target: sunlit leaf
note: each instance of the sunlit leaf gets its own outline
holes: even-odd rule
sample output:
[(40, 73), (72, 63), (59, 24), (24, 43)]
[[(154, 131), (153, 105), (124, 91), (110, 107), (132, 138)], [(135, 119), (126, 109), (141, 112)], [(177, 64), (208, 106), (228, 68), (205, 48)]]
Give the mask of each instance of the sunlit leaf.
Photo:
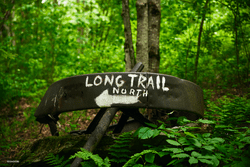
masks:
[(199, 153), (195, 151), (194, 150), (191, 154), (191, 156), (199, 158), (200, 157), (201, 157), (203, 156)]
[(173, 158), (182, 158), (191, 157), (187, 154), (185, 153), (179, 153), (181, 154), (176, 154), (171, 157)]
[(186, 147), (185, 146), (184, 151), (191, 151), (195, 149), (192, 147)]
[(217, 138), (212, 138), (210, 142), (213, 143), (224, 143), (225, 140), (221, 138), (219, 138), (215, 137)]
[(198, 163), (198, 160), (194, 157), (190, 157), (189, 161), (190, 165)]
[(149, 128), (148, 127), (144, 127), (140, 129), (139, 132), (138, 137), (141, 139), (147, 139), (153, 136), (154, 135), (153, 131)]
[(202, 146), (202, 148), (207, 149), (205, 150), (211, 151), (216, 148), (213, 146)]
[(202, 145), (197, 139), (193, 138), (191, 139), (189, 139), (191, 143), (197, 147), (199, 147), (199, 149)]
[(180, 148), (168, 148), (161, 150), (164, 151), (170, 151), (174, 153), (178, 153), (185, 152)]
[(206, 120), (200, 119), (198, 121), (205, 124), (215, 124), (215, 121), (210, 120)]
[(169, 144), (177, 146), (182, 145), (176, 141), (169, 139), (166, 140)]
[(213, 162), (211, 160), (203, 159), (199, 159), (200, 162), (205, 163), (211, 165), (213, 165)]
[(183, 132), (188, 136), (192, 136), (191, 137), (195, 138), (197, 137), (193, 134), (189, 132)]

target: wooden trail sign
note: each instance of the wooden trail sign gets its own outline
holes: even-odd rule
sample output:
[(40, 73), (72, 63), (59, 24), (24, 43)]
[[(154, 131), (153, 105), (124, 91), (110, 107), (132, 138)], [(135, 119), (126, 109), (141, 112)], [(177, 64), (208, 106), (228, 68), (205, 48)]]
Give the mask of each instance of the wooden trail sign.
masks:
[(116, 72), (112, 73), (100, 73), (75, 76), (63, 79), (54, 83), (50, 86), (37, 109), (35, 115), (40, 123), (46, 123), (46, 117), (49, 115), (56, 117), (63, 112), (78, 110), (83, 109), (111, 107), (132, 108), (151, 108), (186, 111), (194, 113), (202, 117), (204, 113), (203, 92), (199, 86), (189, 81), (177, 78), (173, 76), (155, 73), (137, 72)]

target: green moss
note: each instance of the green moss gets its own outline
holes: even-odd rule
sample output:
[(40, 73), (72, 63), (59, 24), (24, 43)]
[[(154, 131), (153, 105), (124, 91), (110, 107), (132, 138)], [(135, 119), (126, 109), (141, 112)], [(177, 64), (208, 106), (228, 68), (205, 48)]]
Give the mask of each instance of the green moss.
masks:
[(71, 150), (70, 152), (76, 152), (80, 150), (80, 147), (83, 147), (88, 137), (88, 135), (75, 136), (71, 135), (65, 135), (63, 136), (52, 136), (37, 140), (23, 148), (18, 158), (19, 160), (20, 158), (20, 163), (19, 165), (36, 162), (43, 161), (48, 154), (48, 153), (59, 154), (65, 154)]

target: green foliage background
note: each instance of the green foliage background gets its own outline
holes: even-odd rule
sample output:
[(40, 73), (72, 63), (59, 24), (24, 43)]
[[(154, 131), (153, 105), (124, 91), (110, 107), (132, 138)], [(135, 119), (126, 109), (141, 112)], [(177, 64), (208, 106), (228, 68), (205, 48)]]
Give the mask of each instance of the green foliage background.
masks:
[[(41, 98), (48, 86), (59, 79), (75, 75), (104, 72), (121, 72), (125, 70), (124, 53), (124, 36), (123, 23), (121, 15), (122, 6), (120, 1), (86, 0), (82, 1), (64, 0), (58, 1), (46, 0), (26, 1), (20, 0), (15, 2), (9, 1), (1, 1), (1, 24), (0, 49), (0, 76), (1, 104), (7, 103), (11, 98), (21, 96), (37, 96)], [(240, 0), (209, 1), (208, 9), (204, 10), (204, 1), (200, 0), (181, 1), (175, 0), (161, 0), (161, 9), (160, 54), (160, 72), (193, 81), (194, 77), (194, 66), (201, 15), (206, 11), (201, 43), (201, 50), (198, 68), (198, 84), (204, 88), (243, 88), (249, 85), (249, 64), (250, 54), (249, 49), (250, 19), (248, 2)], [(136, 39), (137, 25), (135, 1), (130, 1), (130, 10), (134, 47), (136, 49)]]
[[(0, 1), (0, 106), (1, 112), (0, 116), (1, 154), (9, 154), (8, 149), (15, 147), (21, 140), (13, 141), (13, 133), (26, 132), (28, 130), (33, 132), (35, 122), (34, 114), (36, 107), (31, 107), (21, 113), (25, 118), (24, 122), (15, 121), (18, 109), (14, 109), (15, 105), (22, 96), (39, 103), (48, 87), (54, 82), (70, 76), (93, 73), (112, 72), (125, 72), (124, 51), (124, 27), (121, 15), (122, 7), (121, 1), (114, 0), (16, 0), (14, 1)], [(206, 105), (206, 119), (217, 121), (210, 136), (226, 139), (221, 148), (215, 147), (219, 151), (224, 149), (228, 150), (224, 156), (225, 161), (221, 160), (220, 164), (234, 164), (233, 161), (242, 163), (246, 162), (238, 155), (245, 155), (242, 151), (249, 142), (249, 131), (239, 132), (235, 127), (240, 125), (249, 119), (250, 108), (249, 104), (250, 68), (250, 2), (243, 0), (209, 0), (208, 7), (204, 8), (205, 0), (161, 0), (160, 61), (160, 73), (167, 74), (194, 81), (195, 60), (197, 52), (198, 38), (202, 16), (205, 12), (205, 17), (201, 41), (201, 49), (199, 59), (197, 84), (203, 88)], [(130, 12), (133, 43), (136, 52), (137, 17), (135, 0), (130, 0)], [(158, 153), (149, 149), (134, 156), (134, 160), (145, 155), (147, 164), (153, 162), (153, 157)], [(198, 164), (198, 156), (192, 156), (188, 151), (188, 156), (183, 154), (173, 157)], [(77, 121), (81, 114), (75, 113), (75, 117), (70, 124), (72, 129), (77, 128)], [(152, 134), (157, 136), (159, 131), (165, 131), (159, 128), (153, 131), (146, 129), (145, 136)], [(208, 142), (204, 154), (212, 154), (209, 150), (213, 144)], [(201, 137), (196, 134), (187, 133), (191, 139)], [(172, 137), (178, 141), (178, 134), (174, 131)], [(177, 149), (168, 150), (174, 156)], [(60, 158), (51, 155), (49, 160)], [(236, 97), (231, 94), (236, 94), (242, 97)], [(235, 139), (236, 143), (228, 142)], [(32, 122), (32, 128), (27, 128)], [(168, 142), (173, 145), (178, 143)], [(189, 143), (190, 147), (196, 146)], [(7, 106), (11, 110), (6, 110)], [(174, 163), (178, 164), (177, 159)], [(208, 160), (204, 163), (209, 164)], [(66, 133), (69, 130), (65, 128)], [(237, 147), (236, 152), (233, 150)], [(17, 132), (16, 128), (20, 128)], [(208, 134), (205, 138), (209, 138)]]

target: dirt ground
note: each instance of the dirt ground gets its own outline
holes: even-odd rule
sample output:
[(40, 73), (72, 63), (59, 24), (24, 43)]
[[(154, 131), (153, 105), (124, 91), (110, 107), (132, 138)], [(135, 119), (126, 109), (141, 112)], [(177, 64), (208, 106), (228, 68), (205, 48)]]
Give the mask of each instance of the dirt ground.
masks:
[[(8, 126), (11, 128), (8, 134), (1, 131), (0, 138), (6, 141), (7, 140), (9, 144), (17, 142), (17, 145), (14, 145), (9, 148), (4, 147), (1, 141), (0, 154), (0, 165), (8, 160), (14, 160), (20, 150), (24, 147), (26, 143), (30, 143), (42, 138), (46, 137), (51, 136), (50, 127), (46, 124), (40, 124), (38, 121), (35, 125), (34, 121), (28, 124), (26, 122), (27, 114), (25, 118), (24, 112), (31, 108), (35, 109), (39, 105), (25, 98), (21, 98), (15, 105), (12, 109), (8, 106), (2, 109), (0, 115), (0, 126)], [(87, 128), (98, 112), (98, 109), (90, 109), (86, 111), (77, 111), (86, 113), (86, 115), (80, 116), (75, 122), (77, 125), (76, 129), (83, 130), (87, 129)], [(70, 129), (70, 121), (74, 113), (70, 112), (66, 115), (62, 114), (58, 117), (65, 120), (65, 124), (60, 124), (61, 121), (59, 120), (59, 124), (57, 125), (60, 135), (68, 134), (65, 131), (66, 128)], [(122, 113), (119, 110), (116, 115), (111, 124), (112, 125), (118, 121)], [(10, 110), (15, 110), (14, 112)]]

